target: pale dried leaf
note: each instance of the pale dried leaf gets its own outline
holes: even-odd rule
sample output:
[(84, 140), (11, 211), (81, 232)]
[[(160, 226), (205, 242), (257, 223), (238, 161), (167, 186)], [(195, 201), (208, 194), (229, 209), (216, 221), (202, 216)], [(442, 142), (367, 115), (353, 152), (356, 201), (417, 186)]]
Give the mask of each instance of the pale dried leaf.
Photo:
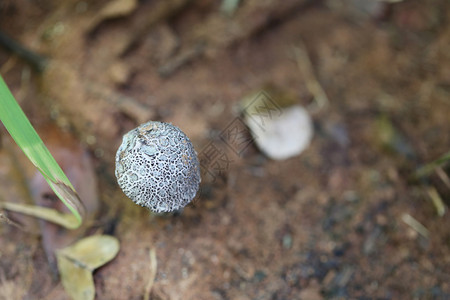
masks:
[(92, 272), (97, 268), (112, 260), (117, 254), (119, 250), (119, 242), (115, 237), (104, 235), (96, 235), (85, 238), (70, 246), (56, 252), (57, 257), (58, 267), (62, 283), (67, 293), (75, 300), (88, 299), (95, 299), (95, 290)]
[(63, 256), (84, 267), (84, 268), (92, 271), (113, 259), (119, 250), (119, 243), (117, 239), (111, 236), (103, 235), (95, 235), (83, 239), (72, 245), (58, 251), (57, 256)]
[(72, 261), (67, 258), (63, 256), (57, 255), (58, 268), (61, 276), (61, 280), (65, 290), (74, 300), (89, 299), (94, 299), (95, 295), (95, 290), (92, 272), (78, 265)]
[(74, 215), (70, 214), (61, 213), (54, 209), (47, 208), (33, 205), (21, 204), (17, 203), (5, 202), (0, 202), (0, 208), (32, 216), (46, 220), (62, 226), (68, 229), (74, 229), (79, 227), (79, 223), (77, 219)]

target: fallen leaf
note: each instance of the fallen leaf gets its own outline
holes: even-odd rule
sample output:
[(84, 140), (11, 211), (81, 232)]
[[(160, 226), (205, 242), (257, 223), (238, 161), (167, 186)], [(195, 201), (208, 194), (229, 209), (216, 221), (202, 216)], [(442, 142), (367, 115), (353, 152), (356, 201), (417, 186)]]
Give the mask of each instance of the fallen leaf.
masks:
[(58, 267), (60, 271), (61, 277), (62, 282), (65, 290), (72, 298), (76, 300), (81, 299), (95, 299), (95, 288), (93, 278), (91, 271), (87, 270), (71, 261), (65, 258), (58, 258)]
[(118, 253), (120, 246), (118, 241), (115, 237), (104, 235), (95, 235), (83, 239), (68, 247), (61, 249), (56, 252), (58, 267), (62, 283), (67, 293), (75, 300), (82, 299), (94, 299), (95, 295), (95, 290), (92, 272), (97, 268), (112, 260)]

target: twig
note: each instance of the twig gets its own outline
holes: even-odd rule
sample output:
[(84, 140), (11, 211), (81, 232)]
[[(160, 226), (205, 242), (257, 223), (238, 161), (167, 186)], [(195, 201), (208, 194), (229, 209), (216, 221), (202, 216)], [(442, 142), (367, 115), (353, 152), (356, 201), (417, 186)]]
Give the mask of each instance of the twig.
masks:
[(204, 44), (200, 43), (191, 48), (186, 50), (175, 57), (165, 64), (161, 66), (158, 70), (161, 76), (169, 76), (176, 70), (187, 63), (201, 56), (204, 52), (205, 48)]
[(436, 170), (435, 170), (440, 179), (442, 180), (447, 187), (448, 188), (450, 189), (450, 180), (448, 176), (441, 167), (437, 167)]
[(149, 300), (151, 291), (156, 277), (157, 266), (156, 253), (154, 248), (153, 248), (149, 250), (150, 262), (150, 274), (149, 279), (147, 285), (145, 289), (144, 300)]
[(0, 213), (0, 222), (3, 222), (9, 225), (15, 226), (21, 230), (26, 231), (24, 227), (18, 223), (10, 219), (5, 215), (2, 213)]
[(26, 48), (16, 41), (4, 34), (4, 33), (0, 32), (0, 45), (12, 52), (16, 54), (23, 59), (33, 66), (36, 70), (40, 72), (44, 71), (48, 63), (48, 59)]
[(117, 107), (118, 109), (134, 119), (139, 123), (145, 122), (151, 119), (154, 113), (149, 107), (139, 102), (135, 99), (131, 97), (126, 96), (120, 93), (99, 85), (94, 84), (86, 83), (86, 90), (89, 94), (97, 99), (105, 102), (107, 106)]
[(316, 104), (315, 108), (310, 106), (311, 110), (317, 111), (325, 107), (329, 104), (328, 98), (324, 90), (317, 79), (314, 73), (313, 66), (304, 44), (301, 41), (298, 46), (299, 47), (294, 47), (294, 53), (297, 64), (301, 72), (305, 78), (307, 90), (313, 95)]
[(410, 215), (405, 213), (405, 214), (402, 215), (402, 221), (408, 225), (413, 229), (424, 237), (427, 238), (429, 237), (429, 230), (423, 225)]

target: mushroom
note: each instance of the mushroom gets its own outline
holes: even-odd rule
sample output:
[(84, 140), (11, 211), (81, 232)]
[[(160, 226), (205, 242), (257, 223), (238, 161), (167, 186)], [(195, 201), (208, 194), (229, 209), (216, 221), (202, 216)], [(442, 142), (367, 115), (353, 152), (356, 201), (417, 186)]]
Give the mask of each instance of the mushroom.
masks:
[(172, 212), (184, 208), (196, 195), (201, 180), (199, 163), (196, 152), (189, 138), (177, 127), (172, 124), (154, 121), (148, 121), (124, 135), (123, 140), (116, 154), (116, 166), (115, 173), (119, 185), (127, 197), (137, 204), (146, 207), (156, 213)]

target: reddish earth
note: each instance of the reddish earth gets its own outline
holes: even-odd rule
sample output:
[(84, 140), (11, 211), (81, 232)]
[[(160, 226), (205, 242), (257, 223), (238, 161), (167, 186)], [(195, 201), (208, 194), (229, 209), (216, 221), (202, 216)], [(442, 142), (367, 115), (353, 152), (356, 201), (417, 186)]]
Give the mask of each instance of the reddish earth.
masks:
[[(150, 299), (450, 299), (450, 213), (439, 216), (427, 190), (436, 189), (446, 207), (450, 202), (450, 188), (444, 183), (449, 173), (448, 165), (420, 180), (412, 176), (417, 168), (440, 157), (450, 150), (450, 3), (446, 0), (372, 4), (368, 1), (286, 1), (283, 8), (272, 1), (244, 1), (231, 18), (221, 16), (216, 1), (167, 1), (174, 5), (157, 13), (162, 1), (141, 1), (137, 10), (111, 20), (97, 12), (108, 2), (49, 1), (29, 2), (23, 0), (0, 2), (0, 30), (30, 49), (48, 57), (53, 62), (42, 74), (33, 70), (29, 64), (0, 46), (0, 72), (47, 144), (57, 149), (68, 149), (71, 154), (60, 154), (62, 165), (81, 165), (83, 147), (93, 158), (89, 166), (80, 167), (82, 173), (94, 166), (100, 202), (99, 210), (83, 230), (72, 233), (43, 226), (32, 229), (35, 221), (0, 210), (1, 215), (26, 226), (16, 227), (3, 218), (0, 229), (0, 299), (68, 299), (44, 252), (80, 237), (96, 233), (110, 234), (120, 239), (121, 249), (117, 257), (94, 273), (97, 299), (142, 299), (150, 277), (149, 249), (156, 249), (157, 271)], [(113, 157), (123, 134), (149, 118), (173, 123), (184, 130), (200, 154), (211, 142), (227, 155), (230, 163), (214, 178), (204, 177), (198, 198), (179, 215), (156, 217), (126, 198), (115, 183)], [(282, 161), (268, 160), (253, 144), (237, 155), (218, 136), (238, 116), (236, 107), (242, 98), (270, 84), (282, 92), (267, 91), (280, 102), (285, 96), (310, 109), (316, 131), (310, 147), (299, 156)], [(26, 202), (34, 194), (30, 184), (34, 171), (2, 129), (0, 162), (1, 201)], [(310, 78), (296, 62), (295, 47), (308, 50), (314, 74), (330, 101), (318, 111), (311, 108), (314, 98), (306, 83)], [(82, 174), (73, 178), (87, 196), (97, 193)], [(421, 234), (404, 220), (410, 216), (428, 229), (428, 235)], [(141, 25), (155, 17), (155, 24)]]

